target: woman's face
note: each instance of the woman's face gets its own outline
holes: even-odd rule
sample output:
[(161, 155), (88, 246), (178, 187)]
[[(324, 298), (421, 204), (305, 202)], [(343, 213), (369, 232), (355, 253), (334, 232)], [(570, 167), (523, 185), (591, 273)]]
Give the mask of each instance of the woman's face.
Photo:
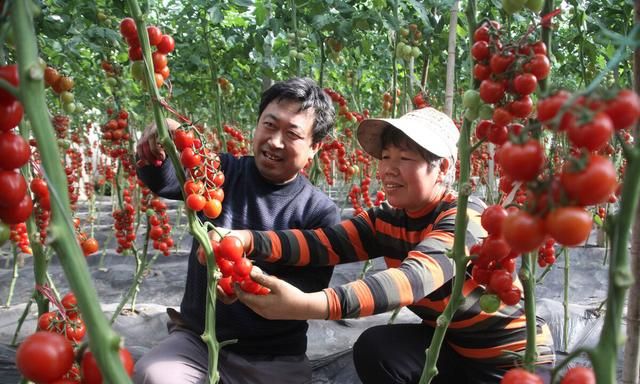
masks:
[(390, 144), (383, 149), (379, 168), (382, 183), (388, 201), (392, 206), (410, 211), (415, 211), (419, 210), (436, 199), (441, 189), (437, 187), (439, 184), (440, 167), (434, 167), (430, 169), (429, 164), (418, 151), (404, 146), (398, 146)]

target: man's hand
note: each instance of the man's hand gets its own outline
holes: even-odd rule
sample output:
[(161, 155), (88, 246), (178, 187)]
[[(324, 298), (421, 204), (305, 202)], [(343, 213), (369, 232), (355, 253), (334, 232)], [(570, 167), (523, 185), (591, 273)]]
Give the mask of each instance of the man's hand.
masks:
[(305, 293), (292, 285), (278, 278), (264, 274), (258, 268), (254, 267), (251, 272), (251, 277), (255, 282), (268, 288), (271, 292), (266, 295), (257, 295), (245, 292), (240, 289), (239, 284), (235, 284), (234, 288), (237, 298), (259, 315), (268, 319), (292, 319), (297, 320), (320, 319), (324, 319), (328, 317), (328, 306), (326, 296), (323, 292)]
[[(149, 165), (160, 166), (165, 159), (166, 155), (164, 150), (158, 141), (158, 136), (156, 124), (150, 124), (145, 129), (141, 137), (138, 141), (136, 148), (136, 154), (138, 161), (137, 166), (141, 167), (142, 166)], [(166, 121), (168, 128), (171, 133), (179, 128), (180, 124), (176, 121), (168, 118)]]

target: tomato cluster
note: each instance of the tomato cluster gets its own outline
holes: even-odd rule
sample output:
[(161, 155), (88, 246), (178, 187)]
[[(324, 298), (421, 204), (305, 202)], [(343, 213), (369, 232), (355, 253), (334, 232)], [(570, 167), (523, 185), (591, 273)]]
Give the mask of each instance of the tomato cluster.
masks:
[(426, 97), (424, 92), (420, 91), (420, 92), (416, 94), (413, 98), (413, 103), (415, 107), (415, 109), (420, 109), (428, 107), (430, 105), (428, 101), (424, 99)]
[(7, 224), (0, 222), (0, 227), (2, 228), (0, 231), (1, 236), (4, 240), (0, 242), (0, 243), (4, 243), (6, 240), (7, 232), (9, 233), (9, 237), (14, 244), (24, 253), (28, 254), (32, 254), (32, 250), (30, 244), (28, 236), (26, 223), (22, 222), (23, 223), (13, 224), (7, 227)]
[(396, 52), (398, 57), (406, 61), (417, 58), (421, 52), (419, 47), (422, 43), (422, 32), (419, 30), (417, 25), (412, 23), (408, 25), (408, 29), (403, 27), (399, 29), (400, 38), (396, 48)]
[(171, 235), (171, 231), (172, 227), (169, 223), (169, 217), (167, 213), (167, 206), (163, 201), (158, 198), (146, 187), (139, 181), (142, 193), (141, 210), (146, 211), (149, 225), (149, 237), (153, 242), (153, 247), (163, 253), (164, 257), (170, 255), (170, 248), (175, 244)]
[(30, 187), (31, 191), (34, 195), (33, 199), (34, 203), (36, 225), (39, 229), (40, 241), (44, 245), (47, 235), (47, 228), (49, 223), (51, 211), (51, 205), (49, 191), (47, 182), (42, 177), (34, 177), (30, 183)]
[(75, 97), (71, 91), (75, 84), (73, 78), (60, 74), (57, 69), (47, 65), (44, 76), (46, 86), (51, 88), (59, 96), (63, 110), (67, 113), (72, 113), (76, 111), (77, 107), (75, 103)]
[(236, 157), (248, 155), (249, 151), (249, 143), (241, 131), (227, 124), (223, 124), (223, 132), (231, 137), (226, 140), (227, 151)]
[[(150, 45), (156, 47), (156, 51), (152, 52), (152, 61), (154, 72), (154, 79), (158, 88), (162, 86), (170, 74), (168, 63), (167, 55), (175, 49), (175, 41), (170, 35), (162, 33), (159, 27), (155, 26), (147, 26), (147, 33)], [(132, 18), (124, 18), (120, 24), (120, 32), (125, 39), (129, 47), (128, 56), (132, 62), (132, 76), (136, 79), (144, 81), (146, 78), (144, 74), (144, 67), (143, 54), (138, 34), (137, 26)]]
[(116, 231), (115, 235), (119, 246), (115, 249), (117, 253), (122, 253), (127, 250), (132, 248), (133, 244), (136, 239), (135, 226), (135, 207), (132, 205), (131, 190), (135, 184), (131, 182), (129, 182), (130, 188), (126, 188), (122, 190), (123, 200), (122, 208), (114, 210), (112, 214), (114, 221), (114, 228)]
[[(222, 273), (222, 277), (218, 282), (218, 286), (228, 295), (235, 295), (231, 284), (239, 283), (242, 290), (246, 292), (261, 295), (265, 295), (269, 293), (269, 289), (257, 283), (251, 279), (250, 274), (253, 264), (248, 258), (244, 257), (244, 251), (242, 241), (234, 236), (226, 236), (219, 241), (221, 242), (212, 241), (213, 250), (218, 270)], [(201, 249), (198, 255), (198, 259), (201, 264), (206, 265), (204, 252)]]
[[(25, 221), (31, 214), (33, 207), (31, 197), (27, 190), (27, 183), (18, 169), (28, 162), (31, 154), (29, 143), (20, 135), (13, 130), (21, 121), (23, 114), (22, 103), (6, 91), (0, 89), (0, 152), (2, 156), (0, 160), (0, 220), (7, 224), (17, 224)], [(19, 83), (17, 65), (8, 65), (0, 67), (0, 78), (17, 87)]]
[(542, 41), (510, 44), (503, 43), (500, 39), (500, 24), (493, 20), (478, 27), (474, 33), (474, 43), (470, 52), (475, 62), (472, 75), (480, 82), (479, 91), (469, 89), (463, 96), (463, 104), (466, 108), (465, 117), (472, 122), (479, 117), (483, 120), (476, 129), (476, 136), (502, 146), (507, 140), (510, 132), (519, 133), (523, 126), (514, 120), (528, 118), (533, 110), (533, 102), (530, 95), (536, 90), (538, 81), (547, 77), (550, 71), (550, 63), (546, 55), (546, 46)]
[[(393, 107), (393, 97), (390, 92), (385, 92), (384, 94), (383, 92), (382, 115), (383, 117), (387, 117), (391, 115), (391, 111)], [(396, 89), (396, 93), (395, 104), (396, 106), (400, 104), (400, 98), (401, 92), (399, 88)]]
[(134, 167), (130, 157), (129, 144), (130, 135), (129, 128), (129, 124), (128, 120), (129, 116), (128, 112), (124, 108), (117, 112), (110, 108), (107, 111), (108, 121), (99, 127), (102, 134), (102, 139), (100, 145), (102, 152), (107, 154), (114, 159), (120, 159), (127, 170)]
[(186, 197), (185, 202), (188, 208), (196, 212), (201, 211), (209, 218), (214, 219), (220, 215), (222, 210), (222, 202), (224, 199), (224, 191), (222, 188), (225, 178), (223, 172), (219, 170), (220, 164), (220, 159), (218, 155), (204, 146), (199, 138), (194, 137), (195, 129), (187, 130), (180, 128), (173, 133), (173, 140), (176, 147), (180, 154), (180, 160), (187, 173), (187, 180), (183, 186)]
[(368, 111), (364, 111), (362, 114), (355, 111), (350, 111), (348, 107), (347, 102), (344, 96), (330, 88), (324, 88), (324, 92), (327, 93), (333, 102), (338, 104), (338, 111), (337, 113), (339, 117), (343, 117), (347, 122), (358, 122), (358, 123), (368, 116)]
[(506, 209), (499, 205), (493, 205), (485, 209), (481, 217), (481, 224), (488, 234), (482, 242), (474, 245), (470, 250), (471, 255), (474, 255), (473, 263), (472, 276), (475, 281), (487, 287), (486, 292), (481, 298), (480, 304), (483, 311), (490, 313), (498, 310), (502, 301), (507, 305), (516, 305), (521, 299), (521, 289), (514, 284), (513, 273), (515, 269), (515, 258), (519, 255), (512, 250), (502, 234), (508, 214)]
[(227, 79), (224, 77), (220, 77), (217, 79), (218, 85), (219, 83), (220, 88), (225, 95), (230, 95), (233, 93), (234, 89), (233, 83), (232, 83)]
[[(99, 384), (103, 382), (100, 370), (92, 354), (88, 349), (83, 352), (80, 345), (86, 334), (86, 327), (78, 310), (76, 296), (70, 292), (55, 304), (60, 310), (45, 312), (38, 319), (38, 328), (37, 332), (27, 337), (18, 348), (16, 354), (16, 364), (21, 374), (27, 379), (39, 384), (67, 384), (72, 383)], [(127, 348), (120, 348), (119, 357), (129, 377), (133, 372), (134, 362)], [(75, 352), (83, 354), (78, 363), (75, 356)]]

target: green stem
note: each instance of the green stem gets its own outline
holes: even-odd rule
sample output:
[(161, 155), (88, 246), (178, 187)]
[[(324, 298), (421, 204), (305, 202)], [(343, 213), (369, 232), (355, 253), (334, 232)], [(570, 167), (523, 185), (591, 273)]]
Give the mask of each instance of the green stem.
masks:
[(609, 282), (604, 324), (599, 342), (594, 349), (592, 361), (596, 375), (596, 381), (600, 384), (616, 383), (617, 354), (619, 346), (624, 342), (620, 331), (622, 316), (624, 311), (626, 294), (633, 280), (630, 270), (630, 264), (628, 248), (629, 238), (640, 196), (640, 144), (637, 144), (636, 148), (629, 154), (620, 203), (619, 215), (614, 220), (611, 245), (612, 249), (609, 270)]
[[(206, 228), (201, 224), (199, 219), (192, 210), (187, 209), (190, 230), (195, 239), (199, 242), (207, 258), (208, 282), (208, 291), (205, 318), (205, 330), (202, 338), (208, 348), (208, 379), (210, 383), (217, 383), (219, 379), (219, 374), (217, 369), (218, 363), (219, 346), (215, 334), (215, 308), (217, 279), (214, 275), (217, 269), (213, 252)], [(154, 81), (150, 47), (145, 23), (137, 0), (126, 0), (132, 16), (136, 23), (139, 37), (146, 64), (145, 74), (151, 95), (153, 112), (158, 135), (158, 141), (163, 147), (173, 165), (179, 184), (184, 186), (185, 180), (185, 175), (175, 146), (169, 134), (160, 103), (161, 97)]]
[[(551, 47), (552, 30), (551, 25), (542, 25), (541, 39), (547, 47), (547, 56), (550, 58), (552, 55), (552, 45)], [(541, 15), (545, 15), (549, 13), (554, 10), (554, 0), (545, 0), (542, 11), (541, 10)], [(544, 95), (546, 93), (550, 79), (549, 75), (548, 77), (538, 82), (540, 93)]]
[(11, 301), (14, 291), (16, 282), (19, 275), (18, 261), (18, 253), (16, 245), (12, 243), (11, 248), (12, 248), (13, 258), (12, 277), (10, 282), (8, 295), (5, 306), (8, 307), (11, 305)]
[(31, 305), (33, 304), (33, 300), (37, 289), (27, 303), (23, 312), (18, 320), (18, 323), (15, 331), (10, 345), (12, 346), (16, 346), (17, 345), (17, 341), (21, 328), (26, 318), (29, 313)]
[(568, 330), (569, 322), (569, 286), (570, 264), (570, 259), (568, 251), (566, 247), (563, 247), (563, 254), (565, 259), (564, 272), (564, 283), (563, 302), (564, 312), (563, 335), (563, 343), (564, 351), (568, 351), (569, 345), (569, 334)]
[(437, 318), (437, 325), (431, 343), (426, 351), (426, 362), (419, 383), (428, 384), (438, 373), (436, 365), (441, 347), (448, 327), (459, 305), (463, 302), (462, 289), (464, 284), (468, 259), (465, 255), (465, 240), (468, 217), (467, 213), (468, 199), (471, 193), (471, 187), (468, 182), (470, 173), (470, 132), (471, 122), (465, 119), (463, 125), (459, 142), (460, 172), (460, 189), (458, 197), (453, 249), (453, 257), (455, 264), (455, 275), (449, 302), (441, 315)]
[(65, 173), (60, 161), (61, 157), (57, 147), (54, 131), (49, 117), (44, 93), (43, 72), (38, 61), (37, 44), (30, 7), (30, 0), (16, 0), (12, 2), (11, 21), (15, 37), (20, 37), (20, 43), (16, 44), (16, 55), (18, 66), (22, 99), (25, 112), (31, 124), (43, 165), (43, 170), (50, 188), (52, 211), (50, 227), (51, 244), (60, 259), (70, 286), (75, 294), (88, 331), (90, 347), (98, 363), (105, 381), (122, 384), (131, 382), (119, 359), (120, 337), (112, 331), (99, 305), (99, 299), (94, 287), (85, 259), (75, 236), (69, 205), (68, 187)]
[(537, 324), (536, 320), (535, 285), (535, 273), (533, 269), (534, 266), (533, 253), (522, 254), (522, 265), (519, 274), (524, 290), (525, 303), (524, 304), (526, 320), (527, 339), (525, 352), (523, 360), (523, 364), (526, 369), (532, 372), (534, 371), (534, 365), (538, 355), (536, 344), (536, 328)]

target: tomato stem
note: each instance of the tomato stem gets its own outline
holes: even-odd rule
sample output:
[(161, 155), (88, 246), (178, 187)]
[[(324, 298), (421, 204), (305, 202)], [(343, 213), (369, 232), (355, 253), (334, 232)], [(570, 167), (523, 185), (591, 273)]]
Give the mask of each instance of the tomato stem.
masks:
[(60, 259), (71, 288), (76, 295), (79, 307), (87, 327), (91, 348), (101, 369), (105, 381), (125, 384), (131, 382), (120, 361), (118, 354), (120, 338), (110, 327), (100, 307), (98, 298), (81, 249), (74, 232), (69, 204), (68, 186), (52, 124), (50, 120), (44, 94), (44, 86), (42, 78), (31, 77), (29, 72), (32, 65), (38, 61), (37, 43), (29, 1), (18, 0), (12, 2), (11, 23), (16, 36), (20, 36), (20, 43), (16, 44), (16, 53), (20, 82), (20, 93), (25, 96), (22, 101), (26, 115), (30, 121), (48, 181), (51, 194), (51, 244)]

